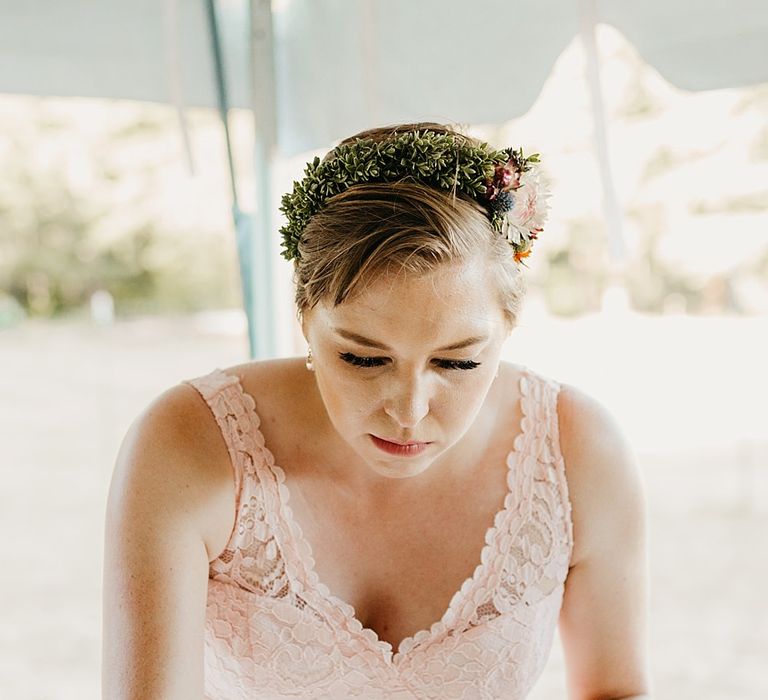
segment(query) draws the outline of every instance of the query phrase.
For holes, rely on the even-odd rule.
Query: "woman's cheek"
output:
[[[348,372],[340,372],[335,381],[330,382],[330,387],[333,398],[332,404],[335,413],[340,416],[345,416],[350,419],[359,419],[367,416],[374,412],[376,406],[379,401],[377,385],[373,382],[363,382],[354,376],[350,377]]]
[[[472,421],[481,407],[492,381],[492,377],[482,376],[478,370],[470,370],[479,373],[471,380],[446,389],[445,401],[441,402],[444,408],[452,417],[454,424],[464,426]]]

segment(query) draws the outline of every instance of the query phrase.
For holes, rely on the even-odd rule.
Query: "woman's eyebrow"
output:
[[[369,347],[390,352],[393,350],[387,345],[342,328],[333,328],[334,331],[345,339],[355,342],[363,346]],[[441,348],[436,349],[435,352],[439,352],[462,349],[466,347],[487,341],[488,335],[476,335]]]

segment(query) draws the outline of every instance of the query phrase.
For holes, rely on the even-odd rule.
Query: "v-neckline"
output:
[[[342,623],[351,633],[362,637],[386,660],[395,666],[415,646],[422,643],[443,631],[456,620],[460,606],[467,602],[470,593],[476,586],[484,573],[501,527],[512,511],[517,480],[524,476],[521,461],[535,432],[531,423],[534,411],[529,402],[533,400],[530,382],[532,374],[528,366],[520,365],[521,369],[518,380],[520,427],[505,460],[507,467],[507,489],[502,508],[495,513],[492,523],[486,530],[478,564],[453,595],[441,618],[429,627],[417,631],[401,640],[396,651],[391,643],[381,639],[376,631],[361,624],[353,606],[331,592],[316,573],[312,548],[290,507],[290,494],[284,469],[276,463],[274,455],[267,446],[260,428],[261,420],[256,410],[254,398],[245,391],[238,377],[236,384],[241,394],[249,399],[254,435],[263,453],[265,463],[273,479],[274,495],[280,516],[272,522],[276,526],[274,535],[284,560],[286,571],[300,596],[319,606],[337,623]],[[297,568],[303,575],[296,575]]]

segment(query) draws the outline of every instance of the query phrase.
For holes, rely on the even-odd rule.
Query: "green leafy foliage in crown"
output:
[[[301,234],[313,215],[320,210],[328,199],[354,185],[379,182],[393,182],[408,178],[445,190],[461,192],[474,198],[485,206],[494,229],[506,236],[515,249],[517,258],[526,256],[530,248],[530,239],[535,238],[541,228],[528,230],[525,221],[514,221],[516,191],[524,185],[525,174],[538,162],[538,153],[524,158],[522,149],[493,150],[485,142],[475,146],[451,135],[427,130],[416,130],[397,134],[384,141],[361,139],[336,147],[331,158],[324,161],[317,157],[305,166],[305,178],[293,183],[293,191],[282,196],[280,208],[288,222],[281,228],[283,256],[289,260],[299,257],[298,245]],[[529,201],[524,211],[529,219],[532,210]]]

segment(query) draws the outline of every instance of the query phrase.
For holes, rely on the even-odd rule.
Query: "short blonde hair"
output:
[[[487,212],[479,202],[459,192],[454,193],[427,185],[410,176],[394,182],[357,184],[328,199],[322,209],[311,218],[302,233],[298,246],[299,256],[294,261],[295,300],[299,317],[323,300],[341,304],[383,273],[391,271],[424,274],[443,264],[457,264],[484,255],[496,280],[502,309],[510,330],[516,326],[526,288],[525,281],[510,244],[492,228]],[[443,134],[450,134],[475,146],[481,142],[447,125],[428,122],[421,122],[369,129],[343,140],[340,146],[361,138],[382,140],[406,131],[427,129]],[[323,160],[334,157],[332,149]]]

